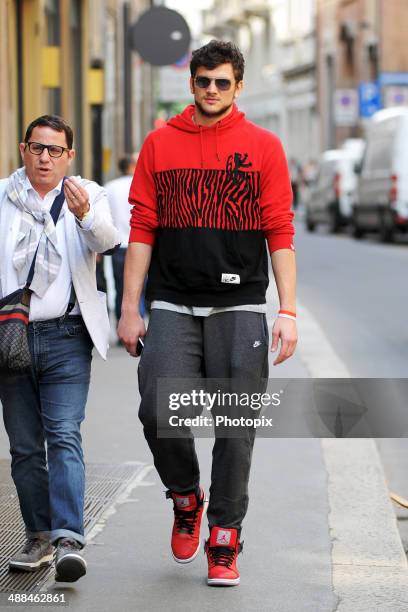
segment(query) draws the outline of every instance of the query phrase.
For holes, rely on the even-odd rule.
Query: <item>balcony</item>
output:
[[[302,72],[313,67],[316,62],[316,42],[315,33],[311,33],[304,37],[285,42],[282,47],[282,54],[280,63],[282,72],[284,76],[288,77],[297,73]]]
[[[268,20],[270,13],[269,0],[248,0],[244,2],[233,0],[222,1],[216,0],[212,8],[208,10],[203,11],[203,32],[210,34],[219,34],[226,31],[230,31],[248,23],[250,17],[259,17]]]

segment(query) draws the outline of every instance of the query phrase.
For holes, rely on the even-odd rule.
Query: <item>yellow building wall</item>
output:
[[[43,16],[42,8],[40,0],[24,0],[23,7],[22,32],[23,42],[23,64],[22,68],[23,80],[23,124],[24,128],[35,118],[44,112],[41,82],[42,72],[42,48]]]
[[[21,33],[22,47],[22,65],[17,67],[17,29],[15,0],[0,0],[0,98],[0,177],[6,176],[20,164],[18,149],[18,137],[20,128],[23,134],[28,124],[35,118],[50,111],[48,100],[49,88],[61,87],[61,115],[75,128],[74,122],[73,99],[79,94],[75,90],[72,67],[70,19],[71,0],[60,0],[60,13],[61,43],[60,47],[47,47],[46,18],[44,8],[44,0],[23,0],[22,5]],[[88,82],[89,52],[89,22],[92,17],[89,13],[89,0],[82,0],[82,114],[83,140],[82,147],[83,165],[82,174],[90,176],[92,168],[90,106]],[[22,126],[18,125],[18,97],[22,97]],[[18,70],[21,70],[22,92],[18,92]]]
[[[17,137],[18,133],[17,126],[17,60],[15,11],[14,0],[3,0],[0,4],[0,89],[1,93],[0,100],[0,178],[7,176],[15,168],[19,161]]]
[[[82,168],[77,168],[85,176],[91,178],[92,168],[92,131],[91,110],[93,104],[104,105],[105,84],[104,79],[104,65],[106,12],[100,9],[105,3],[100,0],[81,0],[81,93],[75,84],[72,60],[75,56],[71,20],[71,12],[74,0],[59,0],[61,38],[59,47],[49,47],[47,39],[47,20],[45,10],[46,0],[21,0],[21,32],[17,33],[16,0],[0,0],[0,177],[6,176],[21,163],[18,148],[19,135],[24,133],[27,126],[34,118],[49,112],[50,88],[59,87],[61,92],[61,114],[74,129],[74,137],[78,130],[79,115],[81,126],[81,148]],[[106,143],[103,164],[105,170],[116,161],[116,156],[123,148],[123,85],[121,80],[122,66],[115,68],[115,76],[118,86],[115,97],[111,101],[110,113],[115,125],[114,136],[118,143],[115,149],[114,159],[110,160]],[[106,8],[109,12],[115,37],[115,50],[119,53],[112,61],[120,64],[123,49],[122,14],[123,0],[106,0]],[[134,100],[134,124],[143,124],[141,108],[149,107],[147,86],[143,101]],[[149,5],[148,0],[131,0],[132,19],[136,19],[138,13]],[[21,66],[17,65],[19,40],[21,44]],[[19,75],[23,86],[19,92]],[[19,101],[21,106],[21,118],[19,114]]]

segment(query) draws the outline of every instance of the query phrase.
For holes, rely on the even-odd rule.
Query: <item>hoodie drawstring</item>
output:
[[[200,139],[201,155],[201,168],[204,168],[204,154],[203,143],[202,128],[203,127],[199,126]]]
[[[218,149],[218,132],[219,124],[217,121],[215,132],[216,151],[216,156],[218,161],[220,161],[221,160],[220,155]]]

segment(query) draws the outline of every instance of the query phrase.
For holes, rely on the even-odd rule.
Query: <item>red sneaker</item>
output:
[[[240,576],[236,564],[237,555],[242,551],[242,543],[239,542],[237,529],[231,528],[212,527],[210,536],[205,545],[205,550],[208,560],[208,577],[207,584],[213,586],[221,585],[226,586],[231,586],[238,585],[240,581]]]
[[[171,545],[172,554],[176,562],[181,563],[188,563],[194,560],[199,551],[200,545],[200,532],[201,522],[206,509],[204,489],[200,488],[200,497],[198,498],[194,492],[189,494],[183,494],[167,491],[166,496],[173,499],[174,507],[174,523],[172,532]]]

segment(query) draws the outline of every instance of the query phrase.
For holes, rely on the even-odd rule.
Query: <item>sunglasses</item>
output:
[[[231,87],[232,83],[231,80],[224,78],[211,78],[203,76],[199,76],[194,79],[196,86],[202,89],[207,89],[213,81],[219,91],[228,91]]]
[[[44,149],[47,149],[49,156],[55,158],[59,158],[63,155],[64,151],[69,151],[70,149],[61,146],[55,145],[47,145],[39,143],[32,141],[26,143],[26,148],[28,147],[31,154],[39,156],[43,153]]]

